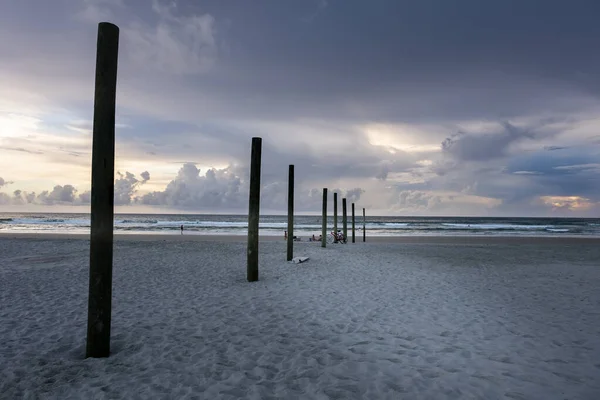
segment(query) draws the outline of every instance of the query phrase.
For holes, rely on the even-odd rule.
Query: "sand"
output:
[[[284,240],[261,240],[260,282],[245,282],[245,237],[123,235],[116,238],[113,299],[112,354],[109,359],[84,359],[88,274],[88,242],[84,236],[1,235],[0,244],[0,398],[68,398],[284,399],[600,399],[600,241],[591,239],[517,238],[384,238],[322,249],[318,243],[297,242],[295,255],[311,257],[305,264],[286,263]]]

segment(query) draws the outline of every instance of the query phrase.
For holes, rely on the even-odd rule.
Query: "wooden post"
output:
[[[363,242],[366,242],[366,219],[365,208],[363,208]]]
[[[355,243],[355,203],[352,203],[352,243]]]
[[[288,188],[288,217],[287,230],[288,234],[287,241],[287,261],[291,261],[293,257],[293,243],[294,207],[294,165],[289,165]]]
[[[328,189],[327,188],[323,188],[323,193],[322,214],[322,240],[321,247],[326,247],[327,231],[327,193]]]
[[[342,209],[343,214],[342,216],[343,230],[343,234],[347,241],[347,207],[346,198],[343,198],[342,201],[342,205],[343,211]]]
[[[334,228],[333,229],[337,236],[338,227],[337,220],[338,209],[337,211],[338,205],[337,196],[337,192],[334,192],[333,195],[334,207],[333,224]]]
[[[259,221],[260,199],[261,154],[262,140],[260,137],[252,137],[250,178],[249,189],[249,205],[248,228],[247,261],[247,280],[250,282],[258,281],[259,277],[258,264],[259,256],[258,252],[259,248]]]
[[[115,25],[103,21],[98,27],[95,85],[92,155],[90,254],[90,263],[86,357],[108,357],[110,353],[110,340],[112,295],[114,192],[115,126],[116,93],[119,37],[119,28]]]

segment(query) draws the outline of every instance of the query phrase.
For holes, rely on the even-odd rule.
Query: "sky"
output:
[[[595,21],[600,9],[598,0],[361,0],[176,0],[0,0],[0,161],[0,211],[88,212],[90,196],[92,125],[97,28],[99,22],[112,22],[120,28],[117,94],[115,203],[118,212],[247,213],[251,137],[263,137],[261,213],[283,213],[287,208],[288,164],[296,165],[296,211],[320,214],[322,187],[338,193],[374,215],[439,216],[523,216],[598,217],[600,208],[600,25]]]

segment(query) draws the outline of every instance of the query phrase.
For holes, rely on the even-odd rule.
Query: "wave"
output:
[[[156,224],[159,222],[156,220],[122,220],[120,221],[116,221],[115,225],[116,224]]]
[[[367,234],[375,236],[438,235],[509,235],[513,236],[526,235],[551,235],[600,236],[600,219],[585,220],[546,218],[542,219],[506,218],[460,218],[374,217],[366,222]],[[123,233],[152,233],[175,234],[183,224],[184,230],[199,234],[229,234],[238,235],[247,232],[247,216],[241,215],[230,216],[208,215],[129,215],[115,215],[114,230]],[[90,223],[89,214],[48,214],[44,216],[28,214],[6,214],[0,218],[0,230],[5,231],[78,233],[89,232]],[[287,216],[262,216],[259,224],[262,234],[277,236],[287,229]],[[320,217],[312,216],[295,216],[294,232],[304,236],[320,232],[322,227]],[[333,229],[333,215],[328,215],[327,230]],[[343,223],[341,215],[338,219],[338,226],[341,230]],[[355,226],[359,231],[362,227],[362,220]],[[351,230],[351,223],[349,219],[347,227]]]
[[[505,224],[476,224],[454,223],[442,223],[441,225],[451,228],[464,229],[468,229],[499,230],[545,230],[553,227],[550,225],[527,225]]]

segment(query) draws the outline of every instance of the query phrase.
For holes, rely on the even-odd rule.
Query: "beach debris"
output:
[[[294,257],[291,261],[296,264],[305,262],[310,259],[309,258],[309,257]]]

